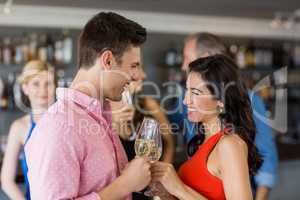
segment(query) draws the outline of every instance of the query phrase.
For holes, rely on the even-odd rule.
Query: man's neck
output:
[[[95,77],[95,73],[90,70],[80,69],[77,73],[71,85],[70,84],[70,88],[76,90],[89,96],[97,99],[101,99],[104,98],[100,95],[99,90],[99,86],[97,85],[97,81],[92,78]]]

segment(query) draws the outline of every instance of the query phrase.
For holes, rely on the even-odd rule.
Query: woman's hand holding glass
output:
[[[127,89],[123,92],[123,96],[122,101],[118,102],[111,102],[112,112],[112,121],[113,129],[115,129],[118,134],[125,140],[131,137],[133,134],[132,124],[135,112],[134,105],[133,107],[131,95],[128,89]]]
[[[177,173],[172,164],[168,163],[160,162],[156,162],[151,165],[151,170],[152,182],[157,181],[155,182],[159,182],[163,185],[164,189],[164,190],[159,191],[163,193],[162,196],[168,195],[169,196],[180,196],[179,192],[183,190],[185,186],[184,184],[178,176]]]

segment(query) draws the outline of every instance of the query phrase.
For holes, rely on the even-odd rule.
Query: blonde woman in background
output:
[[[54,102],[55,96],[55,78],[54,67],[47,63],[37,60],[33,60],[26,64],[19,79],[19,82],[22,88],[22,91],[30,106],[31,112],[24,116],[14,121],[11,126],[8,137],[8,141],[1,172],[1,182],[2,188],[9,198],[21,200],[29,200],[30,198],[29,186],[27,176],[27,165],[23,148],[27,141],[30,137],[31,133],[35,126],[36,122],[38,122],[43,112],[47,110],[49,106]],[[26,193],[25,197],[15,181],[15,178],[17,174],[18,160],[21,153],[22,158],[21,162],[22,166],[22,170],[25,178]]]

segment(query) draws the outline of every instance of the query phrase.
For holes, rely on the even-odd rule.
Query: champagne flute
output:
[[[159,123],[155,120],[151,118],[147,117],[145,117],[139,130],[136,138],[135,145],[135,151],[137,156],[148,156],[151,162],[154,162],[159,160],[162,154],[162,140],[161,135],[159,129]],[[153,196],[151,191],[152,190],[150,189],[155,187],[157,183],[151,183],[149,186],[149,190],[145,191],[144,195],[149,196]]]

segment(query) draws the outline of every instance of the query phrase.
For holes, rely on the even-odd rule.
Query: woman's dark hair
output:
[[[255,174],[262,163],[262,159],[254,143],[256,133],[256,129],[252,113],[251,103],[248,94],[247,90],[238,72],[238,68],[232,59],[224,55],[219,54],[219,55],[210,56],[205,58],[200,58],[189,64],[189,72],[198,73],[200,74],[202,79],[207,83],[207,87],[216,100],[220,100],[224,105],[224,112],[219,115],[223,128],[229,126],[234,128],[233,134],[237,134],[240,138],[244,140],[248,148],[248,160],[249,170],[251,175]],[[203,130],[201,124],[198,124],[199,132],[198,136],[196,136],[191,140],[189,145],[190,147],[198,143],[203,142]],[[225,134],[229,134],[227,130]]]

